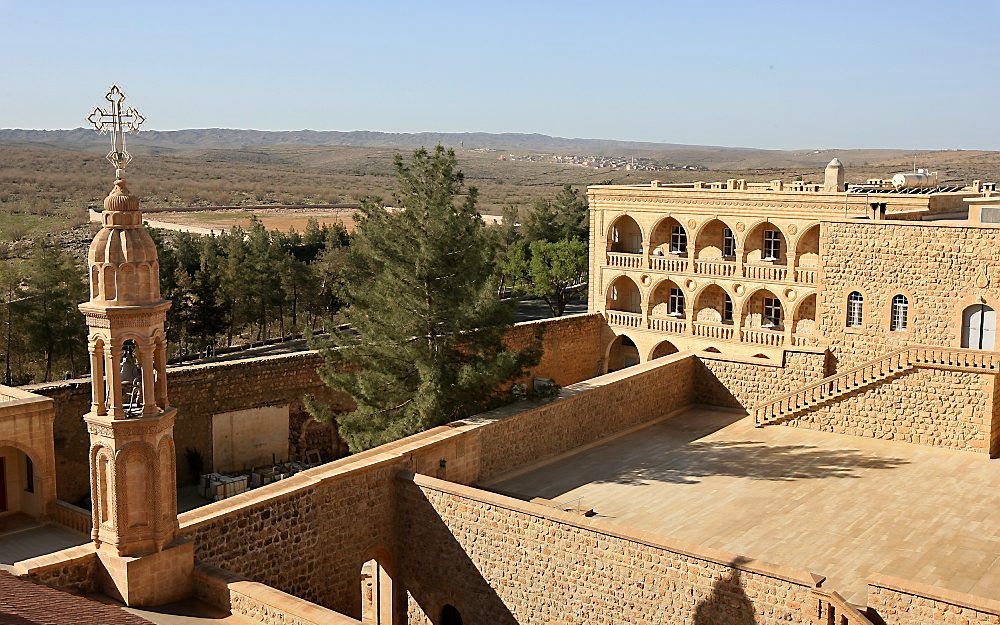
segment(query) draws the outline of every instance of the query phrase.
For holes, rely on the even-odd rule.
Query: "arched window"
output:
[[[441,610],[440,625],[463,625],[463,619],[457,608],[450,604],[446,604]]]
[[[861,327],[863,320],[863,297],[861,293],[857,291],[853,291],[848,295],[847,310],[847,327]]]
[[[681,289],[674,287],[670,289],[668,304],[668,315],[676,317],[684,317],[685,300],[683,292]]]
[[[892,298],[890,313],[890,331],[905,331],[908,326],[908,299],[903,294],[897,294]]]

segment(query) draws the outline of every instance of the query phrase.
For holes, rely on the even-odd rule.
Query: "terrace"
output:
[[[595,510],[599,518],[704,547],[730,551],[777,564],[800,567],[828,577],[823,587],[836,590],[855,603],[865,603],[867,576],[882,573],[1000,600],[1000,489],[1000,466],[983,455],[785,427],[754,429],[752,418],[717,408],[695,408],[640,429],[500,478],[485,487],[525,499],[542,497],[564,505]]]

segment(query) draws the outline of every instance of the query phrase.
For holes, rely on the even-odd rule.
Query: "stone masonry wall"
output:
[[[385,459],[375,457],[358,464],[340,461],[260,489],[181,515],[181,532],[194,541],[196,561],[200,564],[214,566],[356,618],[360,616],[361,600],[360,577],[363,564],[378,554],[395,553],[393,522],[393,476],[405,466],[396,458]]]
[[[867,601],[869,608],[875,611],[885,625],[924,625],[931,623],[946,625],[995,625],[1000,622],[1000,601],[986,599],[883,575],[877,575],[869,581]]]
[[[790,426],[889,440],[896,440],[919,444],[986,453],[990,451],[994,396],[994,375],[941,369],[922,368],[906,372],[840,397],[785,423]]]
[[[194,479],[185,456],[186,449],[196,450],[203,457],[206,469],[213,465],[212,434],[212,415],[225,412],[286,404],[290,406],[290,454],[301,453],[318,443],[329,446],[331,455],[346,453],[333,426],[316,423],[303,408],[303,396],[310,394],[324,400],[336,410],[349,410],[354,406],[349,396],[331,393],[322,383],[316,371],[323,359],[315,352],[304,351],[281,355],[170,368],[168,374],[170,403],[179,409],[174,434],[177,452],[178,484]],[[598,314],[580,314],[554,319],[516,324],[508,335],[508,344],[521,348],[540,336],[543,350],[541,361],[532,371],[533,375],[554,379],[560,385],[569,385],[594,376],[600,366],[603,319]],[[54,428],[58,498],[77,504],[89,495],[88,436],[81,417],[89,410],[91,395],[89,378],[30,386],[25,389],[54,399],[55,415]]]
[[[938,225],[928,222],[902,224],[885,221],[879,222],[824,223],[822,232],[823,286],[820,290],[818,312],[818,334],[830,343],[837,370],[851,367],[909,344],[957,347],[961,345],[961,324],[963,308],[983,301],[1000,311],[1000,229]],[[889,332],[889,305],[896,294],[904,294],[909,300],[909,328],[903,332]],[[849,293],[856,290],[863,294],[863,322],[860,328],[846,328],[846,302]]]
[[[407,591],[407,624],[436,624],[445,603],[457,608],[464,622],[497,625],[566,623],[620,623],[724,625],[811,623],[810,589],[822,579],[807,573],[748,560],[736,555],[673,543],[663,538],[424,476],[417,475],[398,479],[399,531],[415,547],[401,552],[401,568]]]
[[[498,420],[481,433],[480,480],[485,480],[519,467],[542,460],[633,427],[641,425],[689,405],[694,401],[694,375],[698,358],[685,354],[677,354],[595,379],[593,384],[585,382],[564,389],[563,398],[533,410],[520,412],[515,417]]]
[[[718,359],[702,354],[696,367],[696,402],[705,404],[749,410],[775,396],[792,391],[825,377],[826,354],[787,351],[783,368],[755,362],[750,359]]]

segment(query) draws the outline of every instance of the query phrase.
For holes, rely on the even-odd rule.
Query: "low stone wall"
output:
[[[14,566],[12,574],[54,588],[66,591],[85,594],[99,592],[99,563],[95,548],[91,542],[83,545],[62,550],[18,562]]]
[[[821,379],[827,375],[825,353],[786,351],[784,364],[733,356],[715,357],[707,353],[699,353],[700,366],[696,370],[696,401],[704,404],[749,410],[775,396],[792,391]]]
[[[360,574],[363,563],[378,556],[380,565],[393,570],[389,556],[409,549],[396,550],[397,539],[412,547],[409,536],[397,537],[394,519],[398,516],[394,476],[402,471],[418,471],[469,484],[522,464],[529,464],[656,418],[690,402],[690,373],[694,366],[694,356],[679,354],[633,368],[631,376],[622,371],[563,388],[560,398],[547,403],[523,402],[435,429],[306,471],[293,477],[180,515],[181,532],[194,541],[197,562],[218,567],[354,617],[360,617]],[[611,410],[609,402],[621,405]]]
[[[55,500],[48,506],[48,520],[81,533],[87,536],[91,535],[93,527],[92,512],[84,509],[61,500]]]
[[[303,453],[315,440],[328,441],[330,458],[346,453],[333,425],[317,424],[304,409],[303,396],[310,394],[326,402],[335,410],[350,410],[354,404],[348,395],[333,393],[323,385],[316,370],[323,360],[315,351],[304,351],[288,354],[168,368],[169,398],[178,411],[174,434],[177,452],[178,484],[195,479],[184,454],[188,448],[201,454],[207,471],[213,464],[212,415],[267,406],[289,405],[289,453]],[[601,359],[600,334],[605,323],[598,314],[581,314],[517,324],[509,332],[507,344],[521,349],[537,337],[542,340],[543,356],[531,373],[536,376],[550,378],[565,386],[594,376]],[[90,494],[88,460],[89,438],[81,418],[90,409],[91,391],[89,378],[29,386],[24,389],[53,399],[55,412],[54,435],[57,449],[56,474],[59,498],[75,504]]]
[[[359,621],[259,583],[248,581],[214,567],[198,566],[194,574],[195,596],[210,604],[235,614],[244,616],[261,625],[361,625]]]
[[[790,426],[888,440],[893,440],[984,453],[990,452],[994,414],[994,374],[931,368],[918,368],[870,385],[821,405],[783,424]]]
[[[456,607],[465,622],[507,625],[522,623],[678,623],[723,625],[811,623],[814,607],[809,595],[824,579],[810,573],[758,562],[737,555],[677,543],[661,537],[424,476],[418,475],[399,478],[400,533],[420,548],[406,549],[401,554],[401,569],[408,595],[408,623],[434,623],[446,603]]]
[[[541,405],[533,410],[519,412],[515,418],[500,418],[481,434],[481,453],[478,479],[483,481],[651,421],[691,404],[695,395],[694,378],[697,365],[697,357],[682,353],[656,360],[565,388],[559,401]],[[492,418],[490,412],[476,418]]]
[[[929,623],[938,623],[946,625],[995,625],[1000,622],[1000,601],[987,599],[888,576],[881,575],[870,578],[868,589],[868,607],[875,612],[886,625],[925,625]]]

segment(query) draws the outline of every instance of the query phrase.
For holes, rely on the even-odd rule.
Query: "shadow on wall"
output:
[[[401,543],[411,547],[400,551],[402,586],[406,588],[410,605],[416,604],[432,625],[452,625],[458,622],[497,625],[519,625],[516,619],[457,540],[418,486],[410,480],[397,480],[400,497],[404,502],[399,529],[400,535],[406,537]],[[488,561],[498,556],[487,544],[469,544],[470,549],[480,549],[479,558]],[[460,615],[461,621],[454,620],[456,614]]]
[[[728,574],[714,582],[710,597],[699,603],[696,607],[693,625],[756,625],[756,620],[754,607],[744,591],[741,579],[741,572],[737,567],[750,561],[746,558],[739,556],[730,563],[730,570]]]

